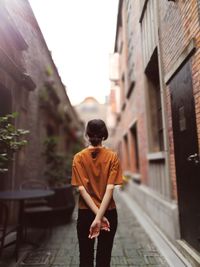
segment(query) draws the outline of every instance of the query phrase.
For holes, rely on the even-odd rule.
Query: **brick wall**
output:
[[[47,128],[48,124],[53,126],[57,135],[59,136],[59,151],[66,155],[72,147],[76,137],[72,136],[75,130],[78,130],[80,121],[73,109],[66,93],[65,88],[62,82],[47,46],[28,1],[20,0],[9,0],[5,1],[6,11],[9,15],[11,25],[17,29],[25,43],[26,47],[21,51],[15,43],[15,40],[9,40],[13,35],[9,35],[9,31],[5,31],[7,35],[2,35],[4,40],[0,40],[0,48],[3,48],[9,57],[20,67],[22,72],[27,72],[36,85],[35,90],[30,92],[26,87],[19,83],[9,82],[10,76],[0,68],[0,83],[8,83],[4,86],[11,90],[12,100],[12,111],[19,111],[19,116],[16,120],[16,126],[21,128],[28,129],[30,133],[27,138],[29,142],[25,149],[19,152],[15,160],[12,177],[14,177],[12,187],[17,187],[25,179],[44,179],[45,159],[42,154],[44,151],[44,142],[47,136]],[[57,119],[49,114],[47,109],[41,108],[40,101],[41,94],[47,81],[54,83],[58,104],[55,104],[55,111],[58,111],[63,120]],[[0,32],[5,30],[8,22],[5,20],[5,28],[0,27]],[[51,70],[51,75],[47,75],[47,70]],[[12,186],[8,183],[7,188]]]
[[[147,154],[147,130],[145,110],[145,101],[144,78],[144,74],[142,60],[141,38],[140,23],[139,25],[140,7],[139,9],[140,4],[139,0],[135,1],[131,1],[132,8],[128,10],[130,11],[132,16],[131,20],[129,16],[129,24],[131,21],[132,32],[131,32],[133,40],[134,45],[134,49],[131,49],[129,59],[133,59],[134,63],[134,69],[131,70],[134,71],[135,83],[133,90],[129,98],[125,97],[125,108],[120,110],[120,118],[117,123],[114,137],[113,141],[117,150],[121,141],[123,150],[123,151],[121,156],[124,170],[127,170],[126,155],[126,151],[124,147],[123,140],[125,135],[127,134],[130,141],[130,128],[135,122],[137,125],[138,147],[139,151],[139,161],[141,178],[143,183],[147,183],[147,173],[148,169]],[[123,52],[121,56],[123,58],[122,62],[127,62],[127,52]],[[135,171],[132,163],[136,160],[131,158],[131,163],[128,171]],[[123,70],[125,73],[129,70],[122,66],[120,76],[121,78]],[[129,83],[125,82],[125,86],[128,86]],[[127,42],[123,40],[124,46]],[[133,66],[130,61],[128,65]],[[123,12],[125,12],[125,8],[123,7]],[[127,91],[128,87],[123,90]],[[130,150],[130,154],[133,155],[133,154]],[[126,51],[127,47],[123,49]],[[127,31],[124,28],[123,31]]]
[[[197,0],[185,1],[180,0],[173,3],[166,1],[159,1],[159,9],[160,27],[159,31],[162,56],[162,60],[164,69],[164,76],[168,74],[173,67],[183,51],[194,37],[194,41],[195,39],[197,51],[192,57],[192,71],[193,89],[196,107],[196,120],[197,122],[199,145],[200,143],[200,92],[199,88],[200,82],[200,72],[199,68],[200,60],[200,53],[199,49],[200,41],[200,30],[199,17],[198,2]],[[167,99],[166,99],[168,115],[168,127],[170,150],[170,170],[172,182],[172,193],[174,198],[177,198],[176,179],[175,162],[174,155],[173,134],[171,112],[171,108],[169,88],[167,86]]]

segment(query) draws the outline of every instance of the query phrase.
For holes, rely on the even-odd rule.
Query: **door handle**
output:
[[[187,160],[190,162],[194,162],[195,164],[199,164],[200,162],[199,155],[196,153],[193,154],[187,157]]]

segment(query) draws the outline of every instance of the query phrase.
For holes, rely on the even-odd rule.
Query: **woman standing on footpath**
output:
[[[111,254],[112,250],[113,242],[117,227],[117,214],[116,207],[113,196],[114,185],[122,184],[122,172],[117,154],[102,145],[102,141],[108,139],[108,131],[103,120],[96,119],[88,122],[86,129],[86,135],[89,139],[90,145],[86,148],[82,150],[74,156],[72,171],[72,185],[77,186],[80,194],[79,199],[79,204],[77,226],[77,232],[79,244],[80,262],[80,267],[94,267],[94,246],[95,238],[98,237],[98,240],[96,256],[96,267],[110,267]]]

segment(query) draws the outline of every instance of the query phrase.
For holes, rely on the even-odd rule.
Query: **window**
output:
[[[137,129],[137,125],[135,124],[131,127],[130,131],[131,143],[131,149],[130,151],[131,155],[132,167],[132,171],[136,173],[140,172],[139,171],[139,155],[138,144]]]
[[[133,16],[134,12],[133,7],[133,0],[126,0],[126,33],[127,51],[128,53],[127,58],[128,64],[127,68],[128,68],[127,78],[126,97],[129,98],[132,92],[134,85],[135,81],[134,66],[135,66],[134,61],[134,29],[133,24],[134,26]]]
[[[125,168],[126,170],[130,170],[130,163],[129,148],[128,141],[128,137],[126,134],[124,137],[124,149],[125,163]]]
[[[121,101],[121,110],[124,110],[126,105],[126,104],[125,100],[126,102],[125,95],[125,81],[124,72],[121,79],[121,87],[120,85],[121,93],[121,97],[120,95]]]
[[[142,11],[140,20],[141,26],[142,45],[143,47],[143,62],[144,68],[146,68],[157,46],[157,34],[158,30],[156,22],[157,12],[157,7],[156,0],[144,0],[142,4]]]
[[[49,137],[56,135],[55,134],[54,128],[52,127],[53,126],[48,124],[46,128],[48,138]]]
[[[160,81],[159,77],[158,58],[157,51],[156,49],[148,65],[147,66],[146,73],[148,82],[147,95],[147,110],[148,122],[149,144],[149,152],[157,152],[162,151],[164,146],[163,141],[163,132],[162,111],[161,101],[160,90]]]

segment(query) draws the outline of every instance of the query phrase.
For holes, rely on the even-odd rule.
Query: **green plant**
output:
[[[40,104],[45,103],[43,102],[48,102],[49,100],[49,95],[45,87],[42,87],[39,92],[39,98]]]
[[[72,163],[74,154],[81,150],[83,147],[81,140],[74,143],[70,150],[69,149],[67,155],[64,155],[58,152],[57,146],[58,146],[59,137],[55,136],[50,136],[45,139],[44,144],[44,150],[43,154],[45,157],[47,165],[44,174],[50,186],[59,186],[65,184],[70,181],[71,177],[71,175]]]
[[[44,147],[45,147],[43,155],[45,156],[47,167],[44,173],[45,176],[50,186],[59,186],[66,183],[66,179],[65,162],[65,156],[57,152],[58,138],[59,137],[53,136],[46,138],[44,142]]]
[[[53,75],[53,71],[51,67],[52,66],[47,66],[45,70],[46,77],[47,76],[52,76]]]
[[[11,113],[13,114],[8,114],[4,116],[0,117],[0,173],[4,173],[8,171],[8,168],[9,164],[13,159],[14,154],[27,144],[27,140],[21,138],[28,133],[29,133],[29,131],[21,129],[17,129],[11,122],[12,120],[16,118],[18,114],[16,113]]]
[[[39,93],[39,100],[41,103],[41,104],[45,102],[50,102],[53,98],[56,103],[59,103],[59,99],[57,95],[56,89],[53,84],[49,82],[45,82],[43,87],[41,89]]]
[[[123,184],[121,186],[121,190],[124,190],[125,188],[128,184],[131,178],[131,176],[127,174],[125,175],[123,175]]]
[[[65,165],[68,178],[70,179],[71,177],[72,164],[74,155],[82,149],[83,149],[83,142],[82,144],[81,140],[77,140],[76,143],[73,144],[71,151],[66,158],[66,160]]]

